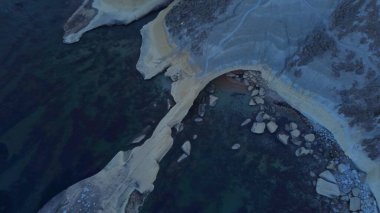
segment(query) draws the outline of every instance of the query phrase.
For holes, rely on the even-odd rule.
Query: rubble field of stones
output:
[[[356,168],[349,158],[339,149],[339,147],[333,139],[327,140],[326,130],[315,128],[313,132],[302,131],[298,124],[294,121],[282,125],[275,121],[279,119],[278,115],[271,110],[266,110],[271,107],[265,106],[271,97],[266,96],[267,90],[260,77],[260,72],[256,71],[240,71],[226,74],[226,77],[241,83],[245,86],[250,97],[248,105],[259,110],[255,117],[242,120],[241,127],[246,129],[248,126],[252,134],[260,135],[266,132],[276,135],[278,142],[294,150],[294,155],[304,162],[307,156],[318,162],[324,168],[320,171],[314,171],[310,170],[309,175],[318,197],[324,201],[330,203],[333,208],[330,212],[357,212],[370,213],[379,212],[375,199],[371,193],[369,188],[364,182],[366,174]],[[219,98],[214,95],[216,88],[211,85],[208,90],[208,98],[198,105],[198,112],[193,122],[199,123],[203,122],[207,107],[215,107]],[[191,141],[196,140],[198,136],[194,134],[191,140],[185,141],[181,147],[183,154],[177,159],[178,164],[190,156],[191,148]],[[184,128],[184,124],[180,123],[173,128],[180,133]],[[231,146],[232,151],[240,149],[240,144],[236,143]]]

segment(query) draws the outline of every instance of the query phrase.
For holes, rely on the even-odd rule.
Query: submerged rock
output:
[[[288,144],[289,137],[290,136],[284,133],[279,133],[277,136],[278,140],[282,143],[286,145]]]
[[[178,134],[180,132],[183,131],[184,127],[184,124],[181,122],[179,123],[177,123],[174,127],[176,130]]]
[[[296,129],[295,129],[290,132],[290,133],[293,138],[296,138],[300,136],[301,134],[300,130]]]
[[[183,151],[186,155],[190,155],[191,149],[191,145],[190,141],[185,141],[185,143],[181,146],[183,147],[181,147]]]
[[[199,123],[203,121],[203,118],[198,117],[193,120],[197,123]]]
[[[237,144],[232,144],[234,145],[230,148],[233,150],[241,149],[240,148],[240,144],[236,143]]]
[[[315,135],[313,134],[308,134],[304,135],[304,137],[305,141],[312,142],[315,140]]]
[[[133,143],[139,143],[147,136],[144,134],[141,135],[135,138],[132,142]]]
[[[312,152],[314,151],[310,149],[306,149],[305,147],[301,147],[299,148],[295,151],[295,155],[298,157],[303,156],[310,154],[314,153]]]
[[[258,96],[256,96],[253,98],[256,104],[260,104],[261,105],[265,103],[264,99]]]
[[[252,98],[253,97],[259,95],[259,90],[258,89],[254,89],[251,93]]]
[[[266,124],[263,122],[254,122],[252,128],[251,127],[251,132],[255,133],[256,134],[260,134],[264,133]]]
[[[182,161],[188,157],[188,155],[184,154],[182,154],[177,160],[178,163]]]
[[[249,117],[248,119],[244,120],[241,124],[240,126],[242,127],[247,125],[252,121]]]
[[[200,104],[198,107],[198,114],[200,117],[204,117],[206,110],[206,104]]]
[[[252,99],[251,99],[249,103],[249,106],[253,106],[257,105],[255,101]]]
[[[318,178],[316,185],[316,192],[321,195],[331,198],[332,198],[336,197],[340,195],[340,191],[338,186],[334,183],[329,182],[321,178]]]
[[[291,122],[289,125],[290,131],[294,130],[298,128],[298,126],[295,122]]]
[[[270,133],[274,133],[278,128],[278,126],[275,122],[271,121],[266,124],[267,128]]]
[[[217,101],[219,98],[213,95],[209,95],[209,106],[213,107],[216,106]]]

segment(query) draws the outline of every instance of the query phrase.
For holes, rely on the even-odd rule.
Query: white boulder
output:
[[[332,198],[336,197],[340,195],[340,191],[338,186],[334,183],[329,182],[321,178],[318,178],[316,185],[316,192],[321,195],[331,198]]]
[[[187,155],[190,155],[191,149],[191,145],[190,141],[185,141],[181,148],[182,148],[183,152]]]
[[[320,177],[326,180],[327,181],[334,183],[337,183],[335,176],[328,170],[326,170],[320,174],[319,173],[319,177]]]
[[[301,134],[300,130],[296,129],[295,129],[290,132],[290,133],[292,137],[292,138],[296,138],[300,136]]]
[[[264,133],[266,125],[264,122],[254,122],[252,126],[251,131],[256,134],[260,134]]]
[[[311,133],[309,134],[304,135],[304,137],[305,141],[312,142],[315,140],[315,135]]]
[[[284,144],[287,145],[288,144],[289,136],[287,134],[283,133],[279,133],[277,136],[278,140]]]
[[[350,211],[359,211],[361,208],[361,202],[360,198],[356,197],[351,197],[350,199],[350,203],[349,205]]]
[[[213,95],[209,95],[209,106],[214,107],[216,105],[217,101],[219,98]]]
[[[258,96],[255,96],[254,99],[255,103],[258,104],[264,104],[265,102],[263,98]]]
[[[275,122],[271,121],[266,124],[267,128],[270,133],[274,133],[278,128],[278,126]]]

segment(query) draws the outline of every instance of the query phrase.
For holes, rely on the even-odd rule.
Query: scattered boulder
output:
[[[181,130],[182,132],[184,128],[184,124],[180,122],[181,123],[176,123],[178,124],[174,125],[174,129],[175,128],[177,133],[181,132]]]
[[[318,178],[316,185],[316,192],[321,195],[324,196],[331,198],[332,198],[336,197],[340,195],[340,191],[338,186],[334,183],[329,182],[321,178]]]
[[[255,133],[256,134],[260,134],[264,133],[266,125],[264,122],[254,122],[252,128],[251,127],[251,132]]]
[[[236,143],[237,144],[232,144],[234,145],[230,148],[233,150],[241,149],[240,148],[240,144]]]
[[[255,95],[254,100],[256,104],[261,104],[261,105],[265,103],[264,99],[262,97],[256,96]]]
[[[304,148],[305,147],[301,147],[299,148],[295,151],[295,155],[298,157],[308,155],[308,154],[312,154],[313,152],[313,150]]]
[[[360,193],[360,189],[358,188],[353,188],[352,191],[352,193],[354,197],[358,197]]]
[[[264,121],[264,117],[263,119],[265,113],[262,111],[260,111],[256,116],[255,120],[258,122],[260,122]]]
[[[248,88],[248,91],[252,91],[254,87],[252,86],[248,86],[247,90]]]
[[[350,201],[349,207],[350,211],[359,211],[361,208],[361,202],[360,198],[356,197],[352,197],[351,196]]]
[[[265,120],[270,120],[273,118],[271,116],[266,113],[264,113],[262,117],[264,121]]]
[[[192,138],[194,140],[196,140],[198,137],[197,133],[196,135],[195,133]]]
[[[296,138],[300,136],[301,134],[300,130],[296,129],[295,129],[290,132],[290,133],[292,137],[292,138]]]
[[[214,107],[216,105],[217,101],[219,98],[213,95],[209,95],[209,106]]]
[[[260,96],[264,96],[265,95],[265,91],[264,88],[260,88],[259,90],[259,94]]]
[[[258,95],[259,94],[259,90],[258,89],[254,89],[253,91],[252,89],[251,96],[253,97]]]
[[[315,140],[315,135],[311,133],[312,134],[308,134],[304,135],[304,137],[305,141],[312,142]]]
[[[190,155],[191,149],[191,145],[190,141],[185,141],[181,148],[182,148],[183,152],[187,155]]]
[[[278,140],[284,144],[287,145],[288,144],[289,136],[287,134],[283,133],[279,133],[277,136]]]
[[[346,164],[341,163],[341,164],[338,165],[338,171],[341,173],[343,173],[350,169],[350,166]]]
[[[271,121],[266,124],[267,128],[270,133],[274,133],[278,128],[278,126],[275,122]]]
[[[139,142],[143,141],[143,139],[147,136],[144,134],[141,135],[135,138],[132,142],[133,143],[141,143]]]
[[[335,168],[335,163],[332,161],[330,161],[326,168],[330,170],[334,170],[333,171],[337,168]]]
[[[249,117],[248,119],[244,120],[241,124],[240,126],[242,127],[247,125],[252,121]]]
[[[255,101],[252,99],[251,99],[249,103],[249,106],[253,106],[257,105]]]
[[[328,170],[326,170],[320,174],[319,173],[319,177],[323,178],[323,179],[332,183],[337,183],[335,176]]]
[[[294,130],[298,128],[298,126],[295,122],[291,122],[289,125],[290,130]]]
[[[199,123],[203,121],[203,118],[198,117],[194,119],[195,122]]]
[[[198,107],[198,114],[200,117],[204,117],[206,110],[206,104],[200,104]]]
[[[188,157],[188,155],[184,154],[182,154],[177,160],[178,163],[182,161]]]
[[[302,144],[302,141],[298,139],[292,138],[291,141],[294,145],[299,146]]]

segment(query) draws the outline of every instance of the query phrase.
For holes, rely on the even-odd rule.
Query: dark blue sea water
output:
[[[145,82],[135,68],[141,43],[139,29],[156,15],[154,14],[129,26],[107,27],[95,30],[85,35],[79,43],[68,45],[62,43],[62,27],[65,21],[82,1],[4,0],[0,2],[0,212],[34,212],[53,196],[72,184],[97,172],[119,151],[130,148],[129,142],[147,126],[153,126],[166,113],[166,100],[167,92],[162,87],[161,78]],[[153,103],[157,103],[157,107],[153,107]]]

